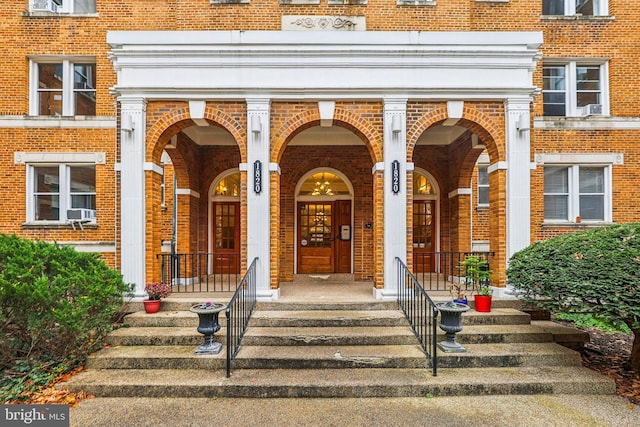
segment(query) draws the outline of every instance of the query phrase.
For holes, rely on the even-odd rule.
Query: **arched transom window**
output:
[[[419,173],[413,173],[413,195],[432,195],[436,194],[434,186],[429,179],[425,176]]]
[[[240,172],[236,172],[228,175],[221,179],[215,188],[213,194],[215,198],[215,196],[240,197]]]
[[[324,171],[311,174],[301,185],[299,191],[299,196],[330,196],[349,195],[350,191],[348,186],[344,180],[339,176],[333,173]]]

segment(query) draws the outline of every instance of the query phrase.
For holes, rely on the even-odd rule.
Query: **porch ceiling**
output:
[[[291,141],[290,145],[302,146],[309,145],[363,145],[362,141],[352,133],[345,129],[335,126],[331,127],[316,127],[305,130],[297,136]],[[192,126],[182,130],[195,144],[203,146],[209,145],[226,146],[235,146],[236,142],[228,132],[216,126]],[[467,130],[459,126],[433,126],[423,133],[418,140],[417,145],[447,145],[451,143],[461,136]]]

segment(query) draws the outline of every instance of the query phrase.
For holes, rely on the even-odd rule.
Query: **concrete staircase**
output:
[[[439,375],[434,377],[428,363],[402,313],[396,309],[396,302],[285,302],[259,303],[235,362],[231,378],[225,378],[225,349],[217,356],[195,356],[194,350],[203,340],[196,330],[197,316],[187,310],[194,301],[172,301],[160,312],[153,315],[137,312],[126,317],[126,327],[114,331],[107,339],[110,346],[90,356],[85,371],[71,378],[66,384],[69,389],[103,397],[399,397],[507,394],[615,394],[614,382],[581,366],[580,354],[556,342],[563,342],[575,347],[588,340],[589,335],[545,321],[530,321],[530,315],[516,309],[513,302],[496,300],[491,313],[478,313],[472,310],[463,315],[464,327],[457,340],[467,348],[467,353],[455,354],[439,352]],[[225,320],[223,312],[219,318],[223,329],[216,334],[216,340],[225,343]]]

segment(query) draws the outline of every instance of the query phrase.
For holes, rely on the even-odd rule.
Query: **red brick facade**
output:
[[[635,75],[640,16],[627,2],[609,0],[609,14],[604,17],[541,17],[541,1],[515,0],[504,2],[454,0],[422,5],[399,5],[394,1],[369,0],[365,5],[330,5],[324,0],[318,5],[283,5],[276,1],[253,1],[247,4],[211,4],[210,0],[97,2],[97,13],[85,16],[29,13],[28,0],[9,2],[0,11],[5,59],[0,76],[0,134],[4,143],[0,151],[0,170],[4,171],[0,191],[5,207],[0,213],[0,232],[77,245],[84,243],[111,247],[101,253],[116,269],[120,264],[120,181],[116,169],[120,159],[119,107],[109,90],[118,82],[106,42],[107,32],[125,30],[280,30],[284,15],[365,16],[367,31],[543,31],[542,58],[533,72],[533,86],[544,87],[542,65],[547,57],[607,61],[610,118],[561,118],[552,120],[543,116],[543,96],[537,96],[532,104],[531,161],[535,165],[537,155],[563,153],[623,154],[624,161],[612,167],[611,191],[612,222],[635,222],[640,198],[633,190],[640,177],[638,97]],[[341,171],[353,185],[353,274],[357,280],[370,280],[379,288],[383,286],[384,250],[383,173],[372,169],[383,160],[383,102],[379,100],[337,100],[332,125],[350,131],[362,145],[288,145],[300,132],[320,125],[317,101],[272,100],[270,107],[270,161],[278,165],[281,172],[269,174],[271,203],[270,212],[271,289],[295,275],[295,186],[310,169],[325,167]],[[146,171],[146,280],[159,280],[162,242],[171,240],[173,203],[178,204],[177,251],[184,253],[207,252],[209,243],[210,188],[220,175],[247,162],[247,104],[241,100],[207,100],[204,118],[212,126],[223,129],[237,145],[200,145],[181,132],[194,124],[186,101],[150,100],[146,105],[146,162],[160,166],[164,150],[172,160],[165,167],[165,200],[162,204],[161,174]],[[457,125],[471,131],[448,145],[427,145],[417,143],[426,130],[439,126],[448,118],[446,101],[409,100],[406,111],[407,161],[435,178],[439,191],[439,249],[443,251],[469,251],[474,241],[490,241],[490,250],[496,252],[496,283],[503,285],[507,256],[507,178],[505,169],[495,168],[489,175],[490,208],[478,210],[476,161],[483,150],[471,146],[470,132],[484,145],[492,165],[508,161],[505,130],[505,106],[502,101],[465,100],[463,116]],[[105,162],[96,164],[96,223],[77,230],[67,223],[45,225],[27,221],[27,166],[14,160],[15,153],[105,153]],[[30,91],[37,85],[30,81],[30,59],[36,61],[51,56],[94,58],[96,66],[96,119],[83,117],[44,117],[30,115]],[[583,228],[585,224],[544,225],[544,165],[531,169],[531,242]],[[247,265],[247,172],[242,169],[240,197],[240,249],[242,270]],[[411,265],[413,224],[407,223],[407,261]],[[412,196],[408,187],[407,218],[412,218]],[[174,173],[179,193],[174,201],[172,189]],[[455,191],[472,188],[472,197]],[[167,148],[175,136],[178,148]]]

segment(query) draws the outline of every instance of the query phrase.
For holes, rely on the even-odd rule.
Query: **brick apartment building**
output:
[[[372,282],[376,298],[393,297],[397,257],[416,271],[440,271],[437,253],[491,250],[495,285],[504,286],[508,256],[535,241],[590,226],[636,221],[640,196],[634,190],[640,174],[639,84],[634,78],[640,52],[640,15],[630,0],[40,0],[6,1],[0,13],[5,64],[1,72],[0,133],[3,138],[0,231],[75,246],[80,250],[98,252],[143,294],[144,283],[161,279],[160,253],[209,254],[208,273],[241,272],[257,257],[258,293],[262,299],[279,298],[279,282],[292,280],[295,274],[346,273]]]

